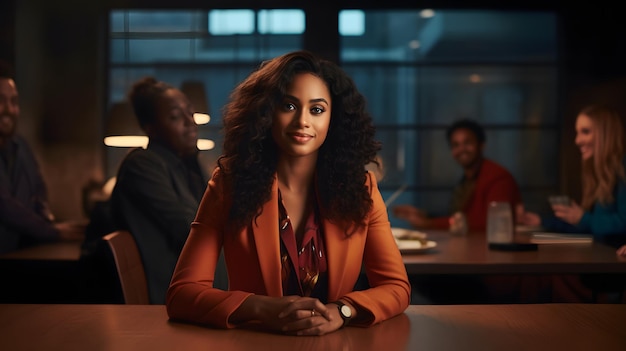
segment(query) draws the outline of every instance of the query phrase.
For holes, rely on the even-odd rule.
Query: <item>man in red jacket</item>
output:
[[[454,190],[452,198],[452,213],[461,212],[465,214],[469,231],[484,232],[486,228],[488,204],[493,201],[510,202],[513,209],[521,200],[519,188],[514,178],[508,170],[483,156],[483,151],[486,139],[484,130],[478,123],[472,120],[464,119],[454,123],[448,128],[446,133],[453,158],[463,167],[463,177]],[[396,217],[406,220],[413,226],[420,229],[448,229],[450,224],[450,216],[431,218],[423,211],[410,205],[398,205],[393,208],[393,213]]]
[[[493,201],[510,202],[513,209],[521,200],[519,188],[513,176],[505,168],[483,156],[483,151],[486,139],[484,129],[475,121],[464,119],[456,122],[449,126],[446,134],[450,147],[452,156],[463,169],[463,177],[453,190],[451,208],[451,213],[461,212],[465,214],[469,231],[479,234],[486,232],[487,214],[489,203]],[[496,276],[485,277],[470,275],[425,275],[418,277],[411,277],[412,287],[412,304],[455,304],[474,303],[509,302],[518,301],[520,283],[516,277],[511,278]],[[451,222],[451,216],[430,217],[423,211],[410,205],[398,205],[392,209],[395,216],[406,221],[418,229],[441,229],[448,230]]]

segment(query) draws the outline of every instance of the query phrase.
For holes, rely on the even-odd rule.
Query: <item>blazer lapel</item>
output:
[[[347,263],[350,258],[350,238],[346,236],[344,230],[339,226],[324,219],[323,224],[326,244],[325,248],[328,262],[328,301],[336,301],[340,297],[340,292],[345,290],[343,286],[345,279]]]
[[[350,238],[346,235],[342,225],[335,224],[326,219],[322,219],[322,225],[325,244],[325,249],[327,257],[328,289],[327,301],[335,301],[341,297],[339,292],[343,291],[344,278],[346,274],[349,260]],[[317,203],[319,207],[321,217],[324,218],[324,214],[327,209],[323,208],[319,189],[316,188]],[[316,185],[317,183],[317,173],[316,175]]]
[[[278,211],[278,184],[275,179],[272,189],[271,199],[263,207],[261,215],[252,224],[253,234],[261,271],[268,296],[282,296],[281,268],[280,259],[280,247],[278,227],[279,216]]]

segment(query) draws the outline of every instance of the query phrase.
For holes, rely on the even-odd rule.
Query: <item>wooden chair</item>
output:
[[[110,248],[116,268],[125,304],[149,304],[149,298],[147,282],[145,273],[140,254],[135,241],[130,232],[123,230],[119,230],[103,236],[103,241],[107,244],[103,246]]]

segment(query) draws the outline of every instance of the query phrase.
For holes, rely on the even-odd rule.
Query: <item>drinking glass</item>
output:
[[[513,220],[512,209],[509,202],[491,202],[488,209],[487,228],[487,239],[488,243],[509,243],[513,242],[514,225]]]

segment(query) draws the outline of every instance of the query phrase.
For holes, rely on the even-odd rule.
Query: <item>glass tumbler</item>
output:
[[[509,202],[491,202],[489,205],[487,219],[487,239],[488,243],[509,243],[513,242],[514,225],[513,220],[512,209]]]

